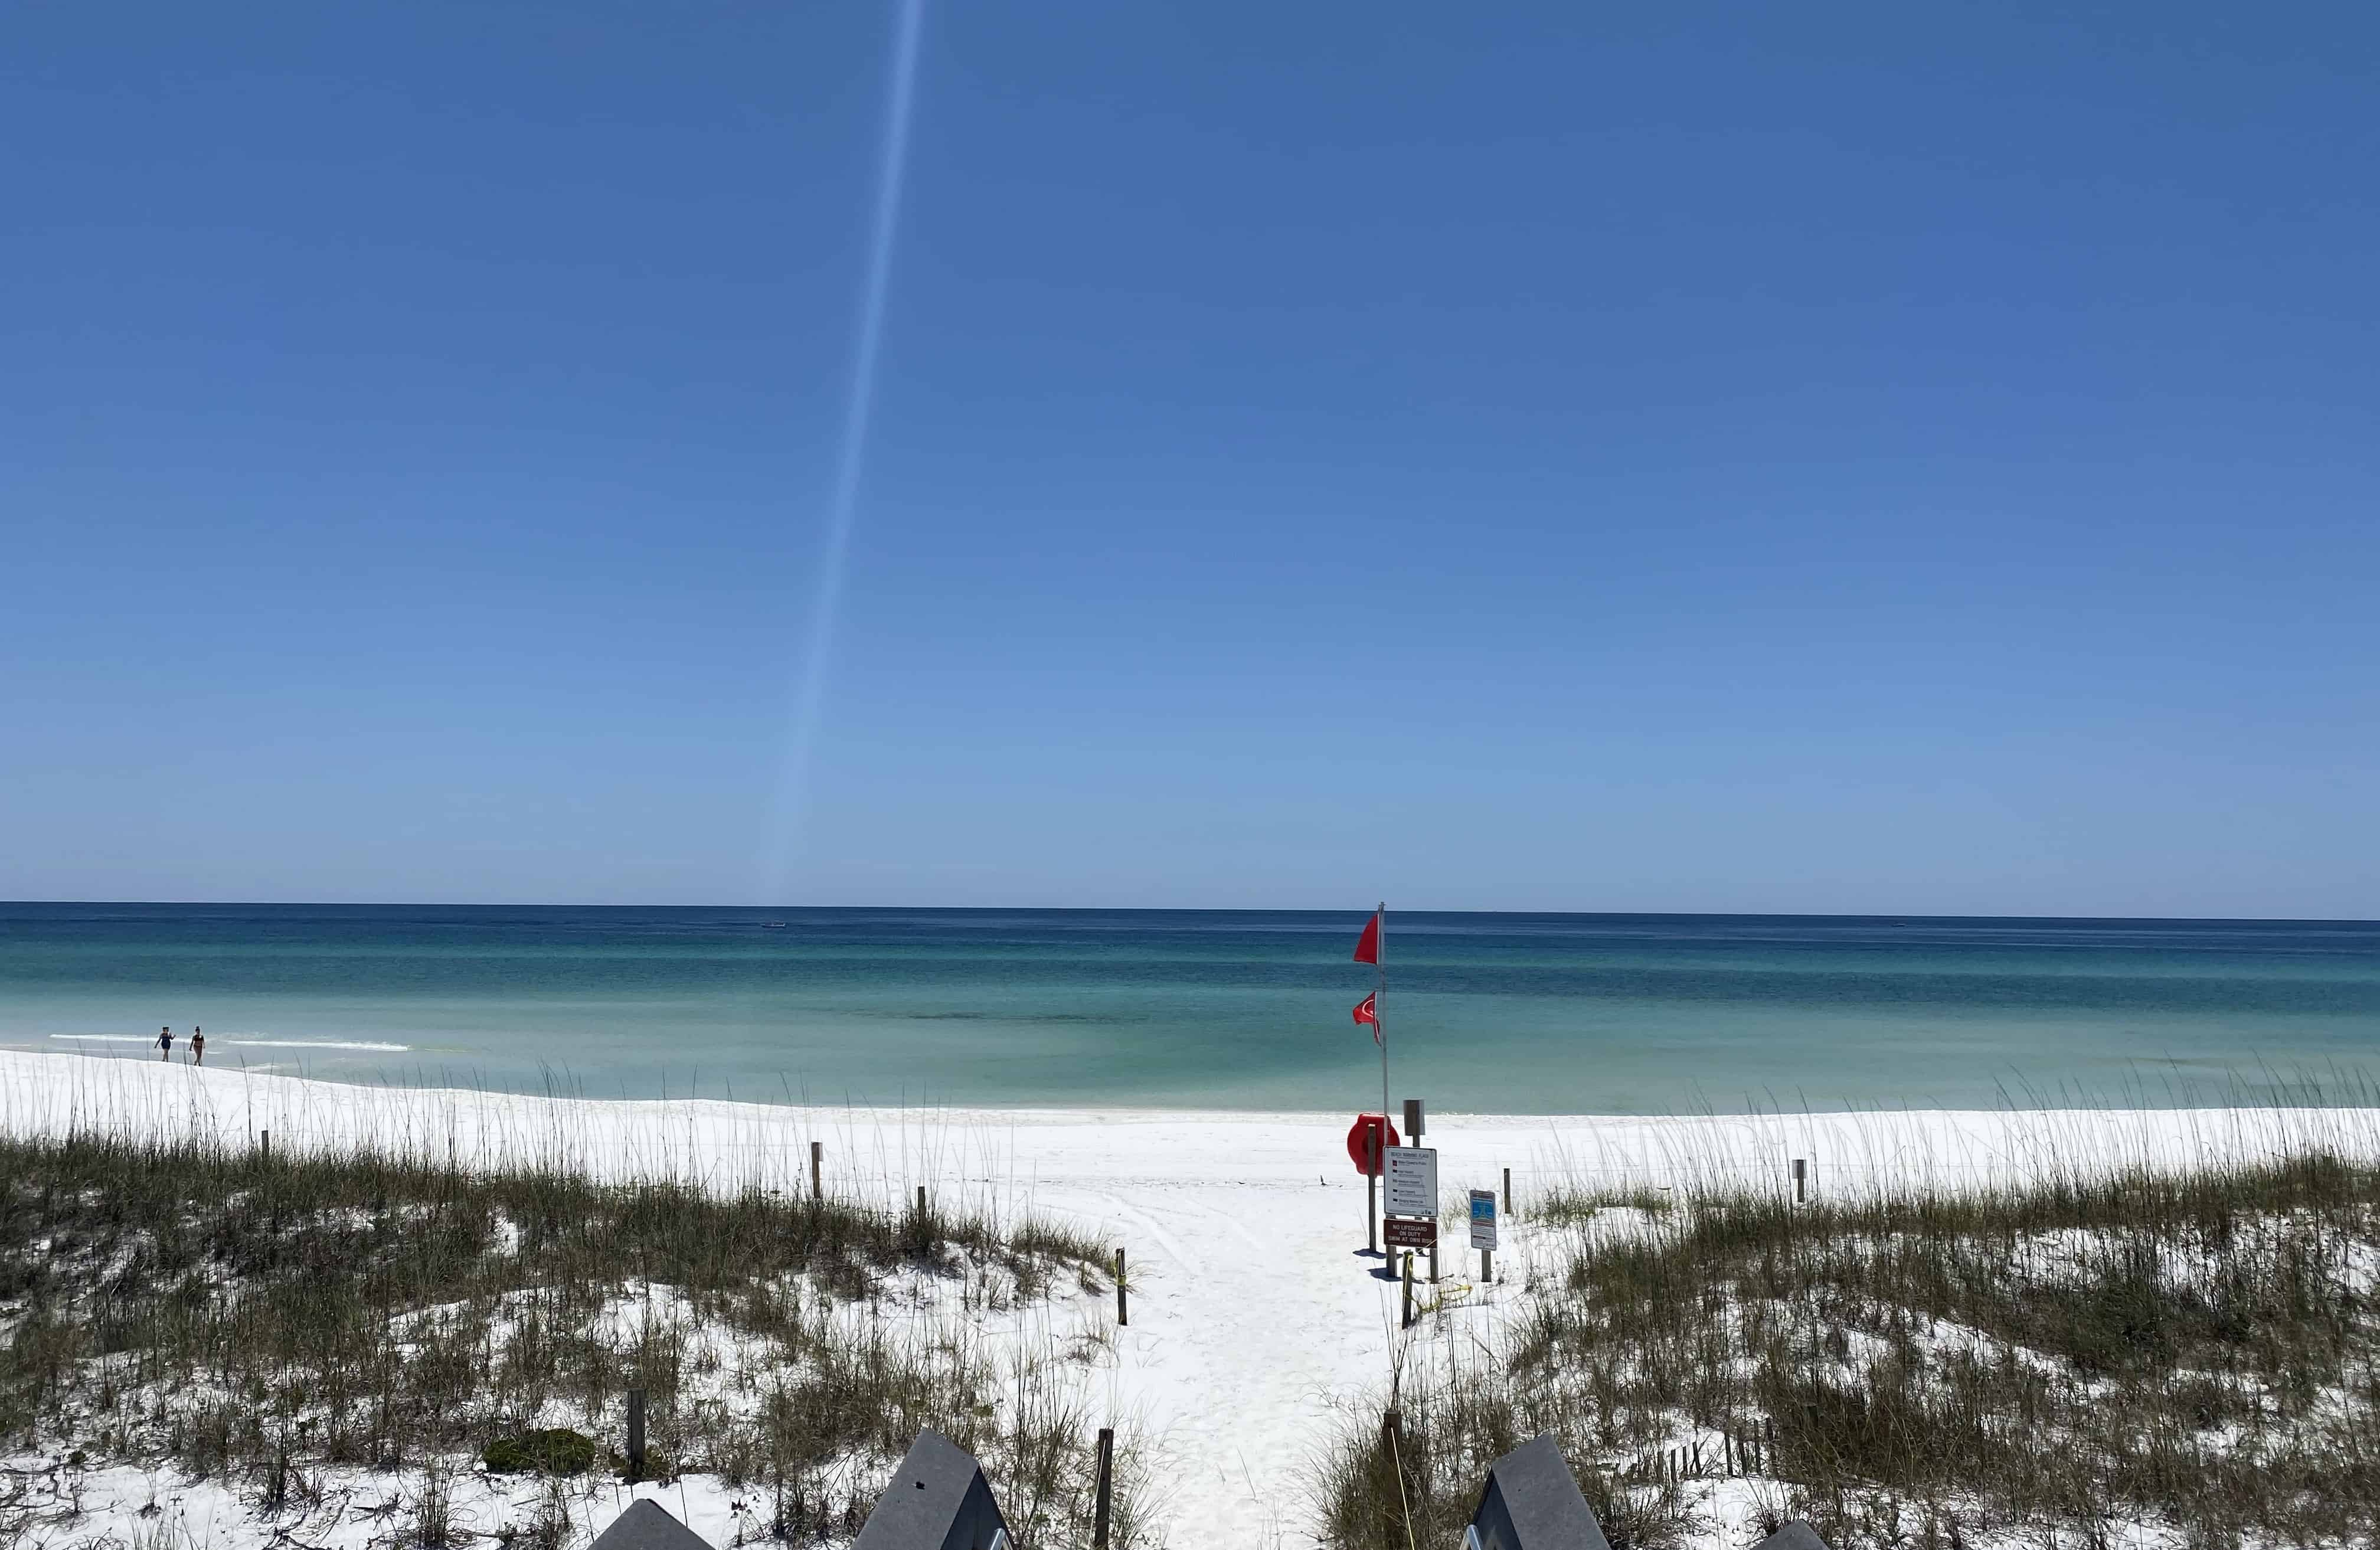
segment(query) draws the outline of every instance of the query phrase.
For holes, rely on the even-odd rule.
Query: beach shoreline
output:
[[[14,1133],[202,1134],[228,1144],[271,1131],[281,1147],[373,1144],[478,1166],[559,1162],[613,1178],[645,1169],[732,1184],[782,1185],[781,1164],[794,1157],[807,1187],[808,1143],[828,1144],[839,1180],[925,1182],[957,1165],[951,1144],[963,1137],[971,1168],[981,1169],[988,1140],[1002,1136],[1014,1160],[1096,1165],[1103,1178],[1172,1177],[1151,1163],[1218,1131],[1232,1137],[1236,1172],[1352,1174],[1342,1138],[1359,1108],[1324,1111],[1101,1106],[835,1105],[716,1097],[599,1097],[468,1087],[371,1084],[246,1068],[0,1048],[0,1105]],[[1578,1186],[1782,1182],[1791,1158],[1807,1159],[1829,1191],[1973,1182],[2002,1187],[2058,1168],[2195,1167],[2258,1157],[2281,1145],[2325,1144],[2360,1156],[2380,1107],[2312,1102],[2243,1106],[2152,1107],[2082,1103],[2058,1108],[1781,1109],[1658,1115],[1427,1112],[1426,1143],[1460,1151],[1468,1166]]]

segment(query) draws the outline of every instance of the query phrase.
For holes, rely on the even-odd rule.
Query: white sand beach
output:
[[[2380,1119],[2374,1110],[2240,1109],[1918,1112],[1645,1119],[1432,1115],[1425,1141],[1439,1150],[1441,1189],[1450,1203],[1512,1176],[1514,1198],[1494,1284],[1480,1284],[1459,1230],[1448,1233],[1438,1295],[1448,1306],[1401,1336],[1395,1286],[1364,1255],[1364,1185],[1343,1151],[1350,1114],[809,1108],[710,1101],[611,1102],[478,1093],[370,1088],[140,1060],[0,1052],[0,1114],[13,1134],[212,1135],[244,1144],[269,1131],[275,1150],[379,1145],[479,1166],[557,1159],[605,1177],[661,1176],[807,1191],[810,1141],[823,1142],[827,1190],[892,1205],[923,1184],[942,1198],[1010,1217],[1027,1212],[1094,1226],[1127,1249],[1133,1289],[1130,1324],[1085,1375],[1103,1412],[1144,1431],[1155,1448],[1157,1500],[1177,1543],[1305,1544],[1309,1468],[1325,1437],[1387,1390],[1393,1356],[1422,1362],[1448,1343],[1487,1338],[1525,1284],[1575,1238],[1532,1230],[1530,1199],[1560,1184],[1679,1187],[1725,1175],[1786,1190],[1790,1159],[1810,1158],[1814,1189],[1835,1195],[1905,1183],[2017,1183],[2060,1170],[2251,1158],[2316,1141],[2371,1156]],[[87,1483],[92,1524],[167,1497],[191,1547],[264,1544],[236,1496],[136,1471],[114,1470]],[[694,1477],[654,1491],[716,1544],[737,1537],[732,1492]],[[372,1537],[365,1525],[309,1543],[361,1545]],[[1103,1302],[1080,1316],[1112,1319]]]

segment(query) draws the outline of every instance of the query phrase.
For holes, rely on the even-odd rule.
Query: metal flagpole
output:
[[[1375,944],[1376,989],[1373,999],[1374,1025],[1381,1051],[1383,1095],[1381,1113],[1383,1122],[1382,1132],[1384,1139],[1390,1113],[1388,1058],[1384,1023],[1380,1013],[1380,998],[1385,988],[1385,902],[1381,902],[1375,916],[1380,927]]]
[[[1381,1151],[1378,1159],[1380,1170],[1382,1221],[1385,1217],[1386,1194],[1385,1179],[1387,1137],[1390,1121],[1390,1089],[1385,1026],[1379,1004],[1385,988],[1385,903],[1383,900],[1376,913],[1377,930],[1375,940],[1376,987],[1372,997],[1373,1024],[1381,1053],[1382,1087],[1381,1125],[1378,1132]],[[1394,1251],[1387,1246],[1383,1234],[1383,1263],[1394,1266]]]

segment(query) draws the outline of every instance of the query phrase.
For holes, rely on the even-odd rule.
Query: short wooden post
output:
[[[270,1132],[269,1129],[260,1131],[260,1153],[261,1161],[269,1164],[271,1157]]]
[[[1508,1219],[1512,1214],[1512,1169],[1507,1167],[1502,1169],[1503,1195],[1503,1210]]]
[[[640,1387],[629,1389],[627,1396],[627,1454],[629,1483],[633,1486],[642,1480],[646,1459],[645,1415],[646,1391]]]
[[[1428,1280],[1433,1285],[1439,1284],[1439,1253],[1437,1241],[1433,1240],[1428,1252]]]
[[[1410,1328],[1415,1321],[1414,1307],[1414,1255],[1408,1249],[1402,1253],[1402,1327]]]
[[[920,1230],[922,1234],[927,1217],[927,1191],[925,1186],[921,1184],[917,1188],[916,1206]]]
[[[810,1143],[810,1167],[813,1201],[822,1201],[822,1143],[815,1140]]]
[[[1806,1159],[1796,1157],[1791,1161],[1791,1174],[1795,1205],[1806,1203],[1806,1184],[1807,1179]]]
[[[1394,1478],[1392,1483],[1397,1486],[1396,1497],[1401,1506],[1404,1500],[1402,1477],[1402,1413],[1398,1409],[1390,1409],[1384,1412],[1381,1429],[1382,1452]],[[1400,1511],[1399,1520],[1390,1522],[1385,1543],[1389,1550],[1407,1550],[1409,1526],[1401,1520],[1404,1515]]]
[[[1483,1283],[1492,1282],[1492,1251],[1483,1248],[1480,1252],[1480,1260],[1481,1264],[1480,1276]]]
[[[1096,1487],[1093,1550],[1106,1550],[1110,1543],[1113,1441],[1113,1428],[1100,1428],[1098,1435],[1097,1480]]]
[[[1114,1278],[1117,1304],[1117,1321],[1120,1327],[1128,1326],[1128,1313],[1125,1251],[1120,1245],[1116,1251]]]

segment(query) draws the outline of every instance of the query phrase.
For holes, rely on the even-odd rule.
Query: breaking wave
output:
[[[375,1052],[408,1052],[412,1047],[399,1043],[373,1041],[285,1039],[221,1035],[210,1038],[210,1043],[228,1047],[287,1048],[312,1048]],[[51,1038],[81,1042],[124,1042],[139,1044],[154,1044],[155,1036],[146,1035],[52,1034]],[[188,1035],[176,1034],[176,1045],[187,1044]]]

